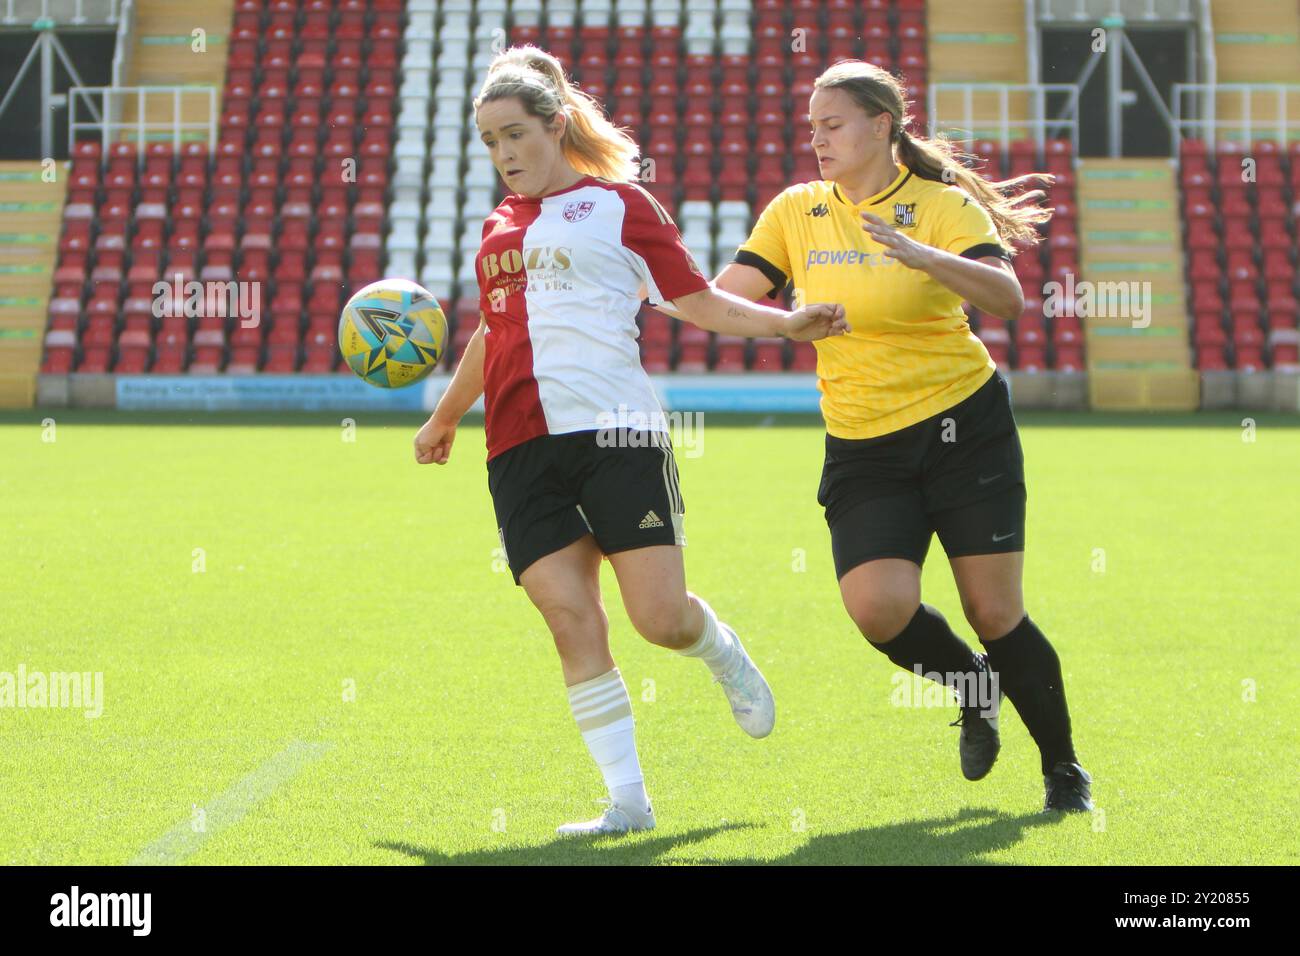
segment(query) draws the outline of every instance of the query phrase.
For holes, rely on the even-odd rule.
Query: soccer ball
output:
[[[352,296],[343,309],[339,324],[338,339],[341,353],[351,369],[367,383],[382,388],[400,388],[419,381],[432,371],[444,354],[448,336],[446,316],[433,295],[418,284],[404,279],[387,278],[366,286]]]

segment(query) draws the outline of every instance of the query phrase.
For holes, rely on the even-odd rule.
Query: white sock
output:
[[[733,662],[735,645],[727,633],[720,625],[718,618],[709,604],[697,595],[692,595],[704,611],[706,620],[703,632],[695,643],[678,651],[683,655],[701,658],[715,676],[721,676]]]
[[[634,723],[630,706],[630,698],[617,667],[606,673],[567,688],[571,709],[584,741],[600,769],[613,802],[622,807],[644,812],[649,806],[634,740]]]

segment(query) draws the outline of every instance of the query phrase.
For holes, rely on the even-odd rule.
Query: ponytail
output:
[[[1054,209],[1036,204],[1047,195],[1042,189],[1023,189],[1037,182],[1051,183],[1055,178],[1047,174],[1031,174],[1000,181],[991,181],[959,160],[968,156],[957,151],[948,140],[913,137],[900,127],[895,141],[899,162],[921,178],[941,181],[959,186],[987,211],[1003,241],[1032,246],[1042,240],[1035,226],[1050,219]]]

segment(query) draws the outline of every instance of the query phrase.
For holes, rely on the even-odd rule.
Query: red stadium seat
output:
[[[792,358],[790,367],[791,371],[810,372],[816,370],[817,356],[815,348],[811,343],[805,342],[791,342],[792,352]]]
[[[751,367],[753,371],[772,372],[781,372],[784,367],[784,346],[780,343],[775,343],[764,341],[758,341],[754,347],[753,361]]]

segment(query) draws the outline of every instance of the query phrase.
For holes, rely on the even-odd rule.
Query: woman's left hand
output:
[[[863,229],[876,241],[885,247],[890,257],[911,268],[925,270],[931,261],[934,249],[927,245],[910,239],[897,229],[871,213],[863,212],[861,216],[863,221]]]

